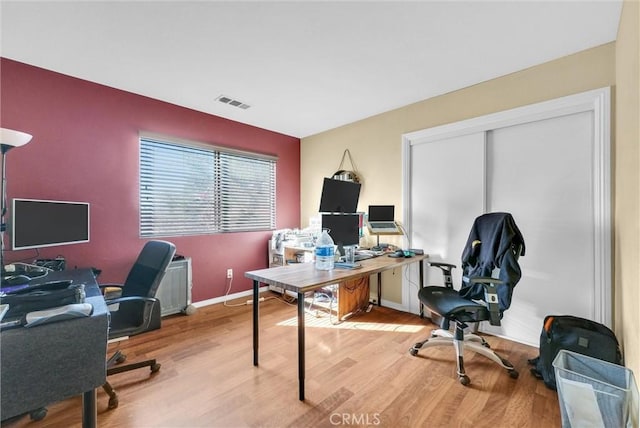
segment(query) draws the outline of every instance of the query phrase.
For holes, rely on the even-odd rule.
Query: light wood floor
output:
[[[511,379],[504,369],[470,352],[464,361],[472,384],[465,388],[456,379],[453,348],[434,348],[422,351],[419,357],[409,355],[408,350],[413,343],[426,337],[434,326],[414,315],[377,307],[335,327],[327,315],[307,317],[307,345],[306,402],[298,401],[296,308],[273,298],[261,303],[260,367],[252,366],[251,306],[231,307],[217,305],[201,308],[192,316],[175,315],[164,319],[162,329],[131,338],[109,348],[122,347],[131,362],[149,356],[157,357],[163,368],[153,376],[145,369],[111,376],[110,381],[119,394],[119,408],[107,410],[108,398],[102,389],[98,390],[98,426],[104,427],[297,427],[372,426],[391,427],[560,427],[560,419],[557,395],[528,373],[527,359],[537,355],[537,349],[488,336],[491,347],[512,362],[521,374],[517,380]],[[45,420],[33,422],[27,416],[3,423],[7,427],[64,427],[81,426],[81,402],[78,397],[50,405]]]

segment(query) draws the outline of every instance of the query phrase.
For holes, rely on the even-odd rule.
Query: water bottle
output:
[[[316,269],[321,270],[332,270],[334,267],[334,243],[331,237],[328,233],[328,229],[324,229],[320,237],[316,243],[315,250],[315,264]]]

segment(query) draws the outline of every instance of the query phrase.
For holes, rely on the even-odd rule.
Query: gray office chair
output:
[[[430,286],[422,288],[418,294],[419,301],[432,313],[432,318],[440,318],[440,328],[432,331],[429,338],[416,344],[408,351],[415,357],[421,349],[437,346],[453,346],[456,352],[457,372],[461,384],[467,385],[471,382],[465,371],[463,355],[466,349],[476,352],[495,362],[506,370],[513,379],[518,378],[518,372],[511,363],[491,350],[488,343],[480,336],[472,333],[465,334],[463,330],[468,327],[467,323],[489,321],[491,325],[499,325],[504,311],[510,307],[514,287],[521,278],[521,271],[517,260],[525,251],[524,240],[510,213],[490,213],[478,217],[474,223],[462,255],[462,285],[459,291],[453,288],[451,273],[455,265],[446,263],[430,262],[430,266],[441,269],[444,277],[445,286]],[[451,321],[455,324],[454,333],[449,330]],[[497,279],[491,276],[498,269]]]
[[[157,329],[161,327],[161,311],[160,302],[155,296],[169,264],[175,253],[175,245],[165,241],[149,241],[144,246],[123,284],[99,284],[102,289],[112,289],[104,296],[110,311],[110,318],[109,339],[131,336]],[[121,365],[127,357],[118,350],[107,360],[107,376],[148,366],[153,374],[160,370],[160,364],[154,359]],[[102,387],[110,397],[108,408],[112,409],[118,406],[118,396],[108,380]],[[118,287],[118,291],[113,292],[113,287]],[[119,297],[111,298],[115,293]]]

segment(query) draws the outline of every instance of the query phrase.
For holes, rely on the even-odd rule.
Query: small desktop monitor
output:
[[[89,204],[82,202],[57,201],[26,199],[14,199],[12,207],[12,250],[20,250],[89,242]]]
[[[357,208],[361,185],[354,182],[325,178],[323,184],[319,212],[324,213],[355,213]]]
[[[322,214],[322,229],[328,229],[329,234],[334,242],[334,244],[338,246],[340,254],[343,254],[342,247],[349,246],[358,245],[360,237],[360,214]]]

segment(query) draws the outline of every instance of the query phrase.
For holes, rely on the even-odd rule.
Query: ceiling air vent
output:
[[[221,95],[215,99],[218,101],[235,107],[237,107],[245,110],[251,107],[251,106],[240,101],[223,95]]]

